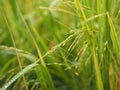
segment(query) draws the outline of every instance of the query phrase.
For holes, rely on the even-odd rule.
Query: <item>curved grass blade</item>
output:
[[[114,48],[119,59],[120,60],[120,49],[117,36],[115,28],[112,20],[109,14],[110,13],[107,13],[109,25],[110,25],[110,34]],[[119,61],[119,62],[120,62],[120,61]]]
[[[18,73],[7,83],[2,87],[2,90],[5,90],[14,82],[21,76],[27,72],[29,70],[34,67],[38,65],[39,64],[34,63],[29,65],[23,69]]]
[[[6,53],[16,55],[16,51],[18,55],[21,56],[22,56],[28,59],[29,60],[31,61],[29,62],[33,62],[38,59],[37,58],[37,57],[30,53],[26,51],[19,49],[18,49],[14,47],[10,47],[2,45],[1,47],[0,45],[0,50],[5,52]]]

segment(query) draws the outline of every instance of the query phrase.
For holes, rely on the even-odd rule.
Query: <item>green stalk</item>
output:
[[[104,88],[106,89],[110,89],[109,86],[110,88],[109,83],[109,68],[111,60],[109,51],[107,47],[112,48],[111,45],[110,32],[110,28],[109,28],[107,16],[104,16],[102,22],[103,20],[103,24],[102,25],[104,29],[104,43],[108,42],[107,43],[105,47],[106,48],[104,54],[103,62],[102,73],[103,80],[104,84]],[[105,13],[108,12],[109,5],[107,4],[109,0],[102,0],[103,4],[103,11],[101,12]]]
[[[86,27],[87,31],[85,31],[86,35],[90,36],[86,38],[88,39],[87,40],[89,41],[89,44],[93,45],[89,47],[91,47],[91,52],[93,53],[93,57],[95,72],[96,72],[95,75],[96,73],[96,78],[97,86],[98,90],[104,90],[102,81],[101,74],[98,63],[97,57],[96,56],[95,43],[94,33],[91,31],[90,30],[90,29],[87,23],[86,24],[81,26],[83,27],[81,28]],[[79,0],[74,0],[75,7],[77,8],[78,15],[82,17],[81,19],[80,17],[80,21],[86,21],[86,16],[84,12],[83,8],[80,3]]]

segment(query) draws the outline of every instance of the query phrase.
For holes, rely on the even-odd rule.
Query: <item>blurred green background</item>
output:
[[[0,87],[4,90],[4,89],[11,90],[120,90],[120,77],[119,75],[120,71],[119,67],[120,63],[120,48],[119,43],[120,35],[120,0],[0,0]],[[13,76],[20,72],[22,73],[17,79]],[[35,63],[39,64],[33,68],[31,65]],[[24,75],[24,71],[27,66],[31,69],[26,70]],[[9,85],[11,79],[15,82],[13,82]],[[4,87],[8,85],[8,88]]]

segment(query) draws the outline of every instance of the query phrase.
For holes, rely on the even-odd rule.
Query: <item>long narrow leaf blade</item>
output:
[[[26,67],[18,73],[7,83],[2,87],[2,90],[5,90],[14,82],[21,76],[27,72],[29,70],[34,67],[38,65],[39,64],[34,64],[36,63],[32,64],[31,64]]]

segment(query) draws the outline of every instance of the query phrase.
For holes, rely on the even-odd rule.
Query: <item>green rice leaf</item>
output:
[[[5,90],[14,82],[21,76],[27,72],[29,70],[34,67],[38,65],[39,64],[36,64],[34,63],[29,65],[23,69],[18,73],[8,82],[2,87],[2,90]]]

